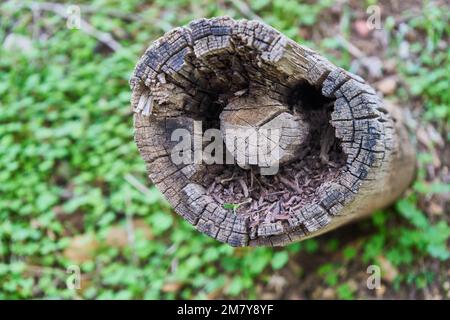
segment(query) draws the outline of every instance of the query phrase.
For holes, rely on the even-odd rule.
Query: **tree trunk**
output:
[[[359,77],[335,66],[317,53],[294,42],[272,28],[260,22],[223,18],[193,20],[187,27],[174,29],[153,43],[138,62],[131,81],[136,143],[147,166],[150,179],[162,192],[177,212],[200,231],[218,240],[234,246],[266,246],[283,245],[320,234],[367,215],[392,203],[410,184],[414,174],[414,152],[400,118],[395,118],[394,112],[385,108],[374,90]],[[213,154],[216,160],[223,156],[236,161],[232,164],[195,160],[195,155],[205,157],[208,143],[200,138],[209,138],[213,128],[219,129],[223,140]],[[190,153],[184,153],[184,163],[173,161],[174,148],[181,146],[172,135],[176,129],[184,129],[193,139],[185,141]],[[260,148],[260,142],[252,148],[250,135],[239,136],[243,132],[256,132],[259,139],[261,132],[277,133],[274,139],[268,137],[269,147]],[[230,135],[231,129],[240,131],[237,137]]]

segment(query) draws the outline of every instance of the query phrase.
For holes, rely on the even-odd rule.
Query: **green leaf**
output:
[[[353,247],[349,246],[346,246],[343,251],[343,255],[346,260],[352,260],[357,254],[357,249]]]
[[[229,209],[236,210],[239,206],[239,204],[229,203],[224,203],[223,206],[224,209]]]
[[[173,222],[173,218],[171,214],[166,212],[161,211],[157,211],[150,217],[150,221],[152,226],[152,230],[157,234],[161,234],[163,232],[167,230],[172,226]]]
[[[399,213],[404,217],[412,224],[416,227],[419,228],[424,229],[428,227],[429,223],[427,219],[423,213],[416,207],[414,203],[410,202],[412,201],[408,199],[400,199],[396,204],[396,208]]]
[[[273,269],[276,270],[280,269],[286,265],[289,260],[289,256],[287,251],[279,251],[274,254],[271,264]]]
[[[350,285],[346,283],[343,284],[337,287],[336,292],[339,298],[345,300],[353,300],[354,298],[354,289],[350,287]]]
[[[240,276],[235,276],[228,287],[227,288],[226,292],[231,296],[235,296],[239,295],[244,288],[244,282],[242,277]]]

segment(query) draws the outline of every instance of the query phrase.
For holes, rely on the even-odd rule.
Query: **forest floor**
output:
[[[0,253],[0,298],[151,299],[253,298],[272,299],[450,299],[449,225],[450,215],[450,9],[447,1],[335,1],[253,0],[143,1],[81,0],[75,7],[65,3],[4,1],[0,6]],[[316,50],[337,65],[360,75],[384,96],[385,102],[404,108],[407,124],[417,147],[417,175],[414,183],[392,207],[376,212],[371,218],[340,228],[325,235],[281,248],[232,248],[200,234],[174,213],[146,177],[144,162],[140,159],[133,138],[128,79],[139,57],[150,43],[165,32],[196,18],[222,15],[238,18],[261,19],[300,43]],[[74,290],[66,285],[68,273],[75,268],[81,271],[81,288]],[[381,269],[381,284],[374,290],[367,286],[371,265]],[[78,12],[85,23],[81,29],[73,28],[72,16]]]

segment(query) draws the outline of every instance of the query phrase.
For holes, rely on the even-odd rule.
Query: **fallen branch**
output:
[[[394,202],[412,182],[415,168],[415,153],[401,118],[386,107],[373,89],[362,78],[334,65],[315,51],[298,44],[261,22],[220,18],[194,20],[186,27],[173,30],[153,43],[139,61],[131,79],[135,132],[135,141],[146,163],[150,179],[159,188],[176,211],[201,232],[233,246],[267,246],[282,245],[315,236],[366,216]],[[202,120],[221,131],[222,144],[238,164],[174,163],[170,155],[175,144],[170,139],[173,130],[183,128],[192,136],[196,133],[194,124]],[[266,148],[250,148],[250,136],[243,136],[238,142],[225,132],[228,128],[253,132],[262,128],[280,132],[279,141],[270,139],[279,150],[274,163]],[[365,55],[350,43],[340,39],[354,56],[362,59]],[[261,174],[267,164],[277,163],[279,170],[270,175]],[[255,174],[251,168],[259,168],[260,174]],[[142,105],[149,103],[148,113]]]

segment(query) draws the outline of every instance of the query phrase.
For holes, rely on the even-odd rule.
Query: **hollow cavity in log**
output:
[[[263,23],[245,20],[235,21],[229,18],[193,20],[187,27],[175,29],[153,43],[141,58],[130,81],[135,123],[135,139],[142,156],[147,163],[150,178],[165,195],[176,211],[202,232],[234,246],[259,245],[279,245],[316,235],[363,216],[393,201],[408,186],[413,174],[413,153],[400,123],[395,123],[372,88],[359,77],[333,65],[315,52],[294,42]],[[172,134],[177,129],[185,129],[195,139],[200,138],[213,128],[221,131],[224,153],[237,161],[233,164],[224,164],[197,162],[176,164],[171,157],[175,144]],[[279,132],[279,137],[268,148],[256,156],[256,149],[249,148],[249,137],[244,138],[245,152],[240,152],[239,145],[228,133],[235,129],[263,132]],[[263,175],[259,169],[273,166],[275,162],[278,167],[274,175]],[[189,142],[192,154],[198,154],[198,146]],[[275,157],[270,156],[274,144],[278,151]]]

